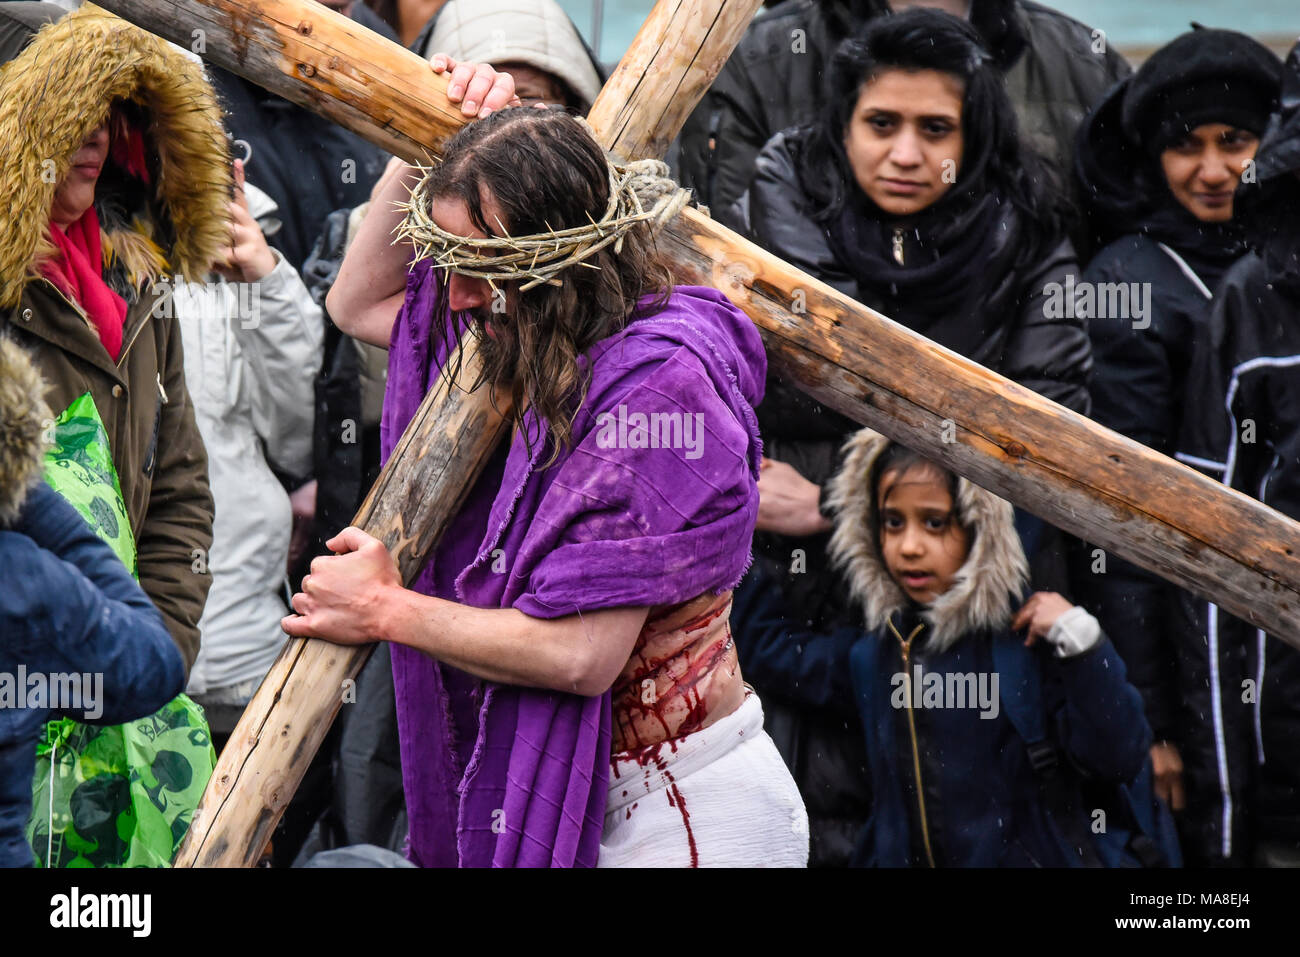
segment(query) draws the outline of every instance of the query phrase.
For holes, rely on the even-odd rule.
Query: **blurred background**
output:
[[[1107,37],[1135,66],[1156,48],[1188,29],[1190,22],[1247,33],[1284,55],[1300,34],[1300,0],[1059,0],[1049,5],[1105,33]],[[653,0],[558,0],[596,51],[601,62],[609,67],[617,63],[653,6]]]

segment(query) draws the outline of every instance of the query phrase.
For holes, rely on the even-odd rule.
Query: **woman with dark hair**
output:
[[[812,127],[788,129],[772,138],[760,154],[747,202],[750,236],[774,254],[923,335],[1074,410],[1087,412],[1088,340],[1081,321],[1050,310],[1050,290],[1076,267],[1042,164],[1023,150],[1001,76],[972,25],[937,10],[917,9],[875,20],[837,49],[827,72],[825,106]],[[754,541],[758,560],[769,563],[783,585],[791,621],[829,627],[847,613],[843,588],[826,566],[828,521],[819,511],[822,487],[835,471],[841,443],[859,427],[772,375],[758,415],[768,457],[760,484],[759,532]],[[864,790],[853,778],[864,762],[840,720],[816,732],[821,716],[805,713],[772,731],[790,761],[810,760],[808,776],[795,769],[811,808],[820,806],[824,828],[813,832],[813,858],[844,862],[866,809],[851,796]],[[747,676],[775,700],[792,679],[781,665],[784,649],[770,648],[771,657],[746,647],[743,622],[734,622]],[[1046,577],[1040,524],[1019,521],[1039,582],[1059,590],[1061,575]],[[834,785],[808,785],[812,777],[848,782],[840,797],[833,796]],[[827,738],[823,748],[810,735]]]
[[[1271,51],[1242,33],[1195,28],[1153,53],[1134,77],[1118,85],[1079,129],[1077,171],[1092,240],[1104,245],[1081,276],[1074,308],[1087,320],[1094,352],[1093,417],[1103,424],[1166,455],[1176,450],[1194,347],[1203,336],[1224,274],[1248,251],[1233,194],[1243,177],[1248,191],[1255,180],[1254,157],[1281,84],[1282,63]],[[1172,590],[1159,576],[1113,557],[1105,567],[1089,561],[1077,568],[1075,594],[1095,609],[1105,631],[1112,635],[1143,698],[1157,741],[1152,751],[1158,790],[1178,812],[1190,801],[1188,832],[1218,833],[1218,826],[1193,822],[1219,818],[1226,793],[1224,742],[1249,730],[1225,726],[1223,708],[1212,696],[1205,636],[1181,633],[1168,610]],[[1213,859],[1214,837],[1189,839],[1190,853]],[[1193,793],[1185,794],[1182,768],[1185,755]]]
[[[1287,516],[1300,521],[1300,289],[1300,71],[1299,42],[1285,61],[1278,110],[1271,116],[1258,145],[1252,182],[1243,184],[1234,199],[1252,251],[1240,258],[1223,278],[1191,357],[1178,457]],[[1193,703],[1198,746],[1185,751],[1193,845],[1200,859],[1272,866],[1300,866],[1300,653],[1279,635],[1270,635],[1187,593],[1179,592],[1174,616],[1178,635],[1188,644],[1213,651],[1204,666],[1201,697]],[[1206,779],[1208,787],[1197,789],[1198,776]],[[1294,553],[1294,542],[1276,545]]]

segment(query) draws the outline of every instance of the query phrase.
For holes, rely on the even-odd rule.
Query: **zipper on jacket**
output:
[[[912,694],[910,662],[910,650],[912,642],[924,628],[924,623],[917,625],[905,640],[890,619],[888,626],[900,643],[904,668],[905,690],[905,706],[907,713],[917,797],[923,843],[928,863],[931,868],[936,867],[929,836],[928,822],[925,807],[918,739],[912,705]]]
[[[126,359],[130,349],[134,344],[152,316],[152,311],[150,310],[145,313],[143,318],[132,331],[131,337],[123,346],[120,352],[117,362],[117,366],[121,369],[123,363]]]
[[[893,253],[893,257],[899,265],[904,265],[904,230],[900,227],[895,227],[893,231],[893,238],[892,243]]]

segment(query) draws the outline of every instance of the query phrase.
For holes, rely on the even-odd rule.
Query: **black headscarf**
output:
[[[1076,169],[1093,251],[1119,237],[1140,232],[1177,250],[1211,286],[1247,248],[1239,217],[1227,223],[1204,223],[1174,198],[1159,163],[1159,154],[1176,138],[1204,123],[1223,122],[1260,134],[1275,103],[1281,76],[1281,63],[1269,50],[1249,37],[1231,31],[1194,29],[1157,51],[1134,76],[1117,83],[1080,126],[1076,141]]]
[[[1283,65],[1268,49],[1247,36],[1227,30],[1191,30],[1155,52],[1136,74],[1116,84],[1080,125],[1075,144],[1075,171],[1083,201],[1092,253],[1123,235],[1141,233],[1178,251],[1211,286],[1248,249],[1239,216],[1228,222],[1202,222],[1174,197],[1160,165],[1160,153],[1174,138],[1209,122],[1224,122],[1260,134],[1276,99]],[[1187,90],[1196,90],[1195,98],[1188,99]]]
[[[1263,45],[1243,34],[1226,30],[1194,28],[1156,51],[1134,75],[1123,100],[1121,119],[1124,131],[1130,140],[1141,144],[1149,156],[1156,157],[1171,143],[1202,124],[1219,122],[1260,134],[1276,104],[1282,69],[1280,60]]]
[[[979,289],[988,276],[1001,276],[1011,268],[1019,251],[1018,230],[1007,226],[1019,221],[986,177],[991,144],[985,137],[981,154],[963,157],[961,181],[929,207],[910,217],[893,217],[879,209],[860,189],[854,189],[839,215],[829,223],[827,233],[833,253],[864,288],[875,289],[908,303],[909,307],[929,316],[950,312]],[[903,263],[899,263],[895,253],[895,235],[901,236]]]

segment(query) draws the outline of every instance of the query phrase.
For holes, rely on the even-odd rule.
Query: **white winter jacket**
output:
[[[185,375],[208,456],[211,488],[215,501],[214,539],[208,560],[213,582],[200,623],[201,647],[186,690],[197,695],[264,677],[285,639],[278,622],[288,612],[283,598],[292,519],[288,495],[270,468],[302,478],[311,473],[315,377],[322,363],[323,318],[295,269],[276,252],[277,266],[258,283],[231,283],[218,276],[205,284],[178,284],[173,305],[183,336]],[[254,187],[246,186],[250,210],[269,233],[275,204]]]

